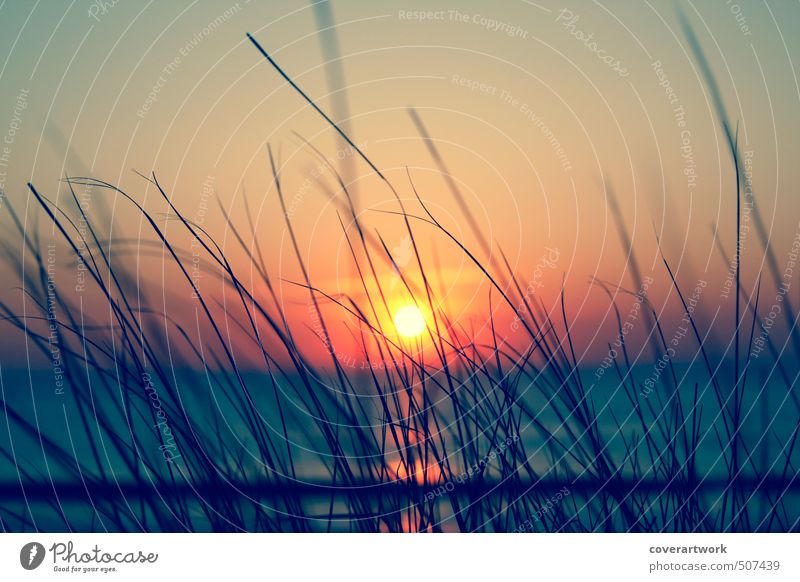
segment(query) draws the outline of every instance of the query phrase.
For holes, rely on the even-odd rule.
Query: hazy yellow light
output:
[[[402,307],[395,312],[393,320],[398,333],[402,336],[407,337],[417,337],[425,331],[426,327],[426,322],[423,313],[415,306],[411,305]]]

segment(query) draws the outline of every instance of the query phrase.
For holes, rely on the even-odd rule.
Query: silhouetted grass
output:
[[[0,303],[5,322],[51,363],[57,348],[65,382],[58,400],[45,390],[49,371],[41,372],[29,402],[3,384],[4,434],[2,474],[15,480],[0,487],[0,519],[5,530],[214,531],[797,531],[796,426],[786,432],[765,416],[791,406],[790,419],[800,411],[793,378],[769,335],[770,363],[756,368],[751,357],[754,336],[764,328],[759,317],[760,282],[751,298],[740,281],[738,150],[720,99],[715,97],[737,179],[736,297],[733,357],[707,345],[710,330],[692,310],[667,257],[662,253],[663,272],[692,330],[691,364],[680,363],[669,355],[668,331],[675,326],[643,296],[643,344],[630,346],[619,304],[636,299],[644,277],[613,196],[610,203],[632,272],[633,290],[593,281],[608,296],[616,322],[619,348],[612,359],[615,378],[598,381],[576,356],[567,289],[562,286],[558,306],[549,311],[540,298],[529,296],[506,259],[488,258],[489,242],[478,232],[481,249],[475,252],[445,228],[407,178],[417,204],[407,208],[389,179],[281,68],[250,34],[258,51],[354,150],[396,197],[395,215],[411,241],[412,261],[401,267],[382,237],[363,225],[344,180],[337,176],[339,192],[332,193],[361,292],[352,296],[320,288],[303,259],[285,202],[280,172],[270,149],[267,157],[301,280],[291,282],[305,292],[323,337],[332,342],[330,313],[349,318],[363,368],[354,369],[332,345],[322,364],[282,306],[248,207],[246,232],[220,208],[231,233],[259,280],[260,293],[211,235],[180,212],[154,175],[143,179],[159,193],[171,227],[115,185],[89,177],[65,179],[75,208],[58,208],[31,183],[27,188],[62,251],[85,268],[92,309],[48,277],[48,259],[40,230],[33,230],[10,208],[15,238],[4,243],[5,259],[21,279],[23,307]],[[452,318],[435,283],[437,268],[424,262],[417,245],[421,228],[459,252],[492,290],[486,300],[487,340]],[[78,203],[76,188],[120,197],[144,223],[153,239],[147,248],[163,256],[170,270],[168,288],[151,288],[121,256],[141,242],[106,238]],[[425,351],[386,328],[392,309],[379,266],[392,266],[406,294],[429,314]],[[523,348],[503,342],[495,327],[495,304],[519,321]],[[217,292],[202,291],[191,276],[192,257],[178,241],[186,237],[201,254],[198,265],[220,285]],[[666,363],[655,390],[644,396],[642,374],[663,358]],[[184,301],[178,290],[192,292],[196,321],[166,307]],[[411,115],[437,165],[445,167],[418,114]],[[781,275],[767,238],[761,235],[775,288]],[[453,182],[450,189],[473,229],[477,227]],[[766,387],[782,384],[774,404],[768,405]],[[687,26],[687,35],[699,60],[703,54]],[[714,93],[719,94],[707,65],[702,68]],[[798,348],[793,326],[787,334]]]

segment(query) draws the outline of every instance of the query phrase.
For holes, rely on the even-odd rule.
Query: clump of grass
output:
[[[172,228],[118,186],[85,176],[65,179],[75,209],[57,207],[31,183],[27,188],[62,251],[85,270],[94,310],[49,278],[45,241],[10,208],[10,216],[25,254],[11,241],[4,244],[5,257],[21,280],[23,308],[0,303],[3,319],[50,362],[57,350],[64,388],[56,401],[37,384],[29,402],[3,384],[4,442],[0,475],[17,477],[0,489],[0,520],[5,530],[180,531],[789,531],[797,529],[795,447],[798,430],[764,424],[762,432],[747,431],[755,415],[769,415],[789,402],[799,411],[795,380],[781,363],[774,337],[766,337],[774,359],[766,373],[753,365],[750,348],[759,329],[760,284],[751,298],[741,284],[737,267],[733,376],[726,379],[728,356],[716,356],[667,258],[662,254],[664,272],[691,327],[696,363],[686,367],[668,357],[667,320],[644,297],[645,344],[632,347],[624,332],[620,304],[637,298],[637,292],[594,281],[611,301],[620,347],[613,358],[614,381],[594,382],[577,357],[565,288],[555,311],[528,295],[506,260],[482,260],[487,241],[475,252],[447,230],[408,181],[417,203],[410,208],[374,162],[314,102],[249,34],[257,50],[351,147],[397,198],[395,216],[411,241],[412,261],[402,268],[382,238],[361,222],[345,182],[338,177],[340,222],[363,295],[335,293],[320,287],[304,262],[285,203],[280,174],[270,149],[268,159],[301,279],[293,283],[305,292],[324,338],[331,342],[331,312],[355,322],[351,329],[365,366],[354,370],[331,345],[322,364],[281,305],[248,210],[247,232],[225,215],[226,223],[267,292],[259,294],[212,235],[186,217],[154,176],[142,178],[158,192]],[[485,342],[454,321],[433,281],[436,268],[424,262],[417,245],[421,229],[458,250],[491,289],[486,308],[490,332]],[[153,237],[149,246],[167,260],[170,287],[153,289],[120,257],[131,243],[105,239],[78,203],[77,190],[85,187],[97,195],[118,196],[140,216]],[[378,266],[391,264],[410,299],[430,315],[424,352],[399,340],[385,322],[392,313]],[[667,364],[652,396],[644,397],[637,365],[645,351]],[[502,342],[495,326],[496,303],[521,325],[523,349]],[[179,290],[195,297],[196,318],[184,318],[170,309]],[[216,292],[199,289],[190,271],[194,260],[219,284]],[[636,266],[636,258],[616,204],[612,205],[624,249]],[[735,139],[721,109],[735,174],[741,173]],[[783,383],[784,399],[768,407],[763,387]],[[44,407],[58,409],[45,423],[38,416]],[[420,116],[411,114],[422,136],[428,135]],[[180,239],[187,238],[199,256],[184,251]],[[631,275],[636,289],[642,285],[638,266]],[[777,267],[771,270],[773,284],[780,284]],[[436,163],[445,163],[431,144]]]

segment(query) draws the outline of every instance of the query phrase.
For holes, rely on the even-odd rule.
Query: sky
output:
[[[208,231],[263,293],[249,261],[226,223],[246,224],[245,198],[253,212],[255,235],[288,313],[313,330],[305,292],[290,283],[302,278],[284,213],[296,233],[298,249],[316,286],[332,293],[360,294],[342,224],[342,198],[331,168],[342,171],[364,224],[407,262],[412,256],[395,193],[410,214],[424,214],[415,196],[485,264],[500,260],[501,250],[520,279],[549,305],[555,305],[564,281],[573,314],[588,338],[607,320],[609,303],[590,283],[592,276],[633,289],[629,260],[610,209],[610,197],[616,199],[643,273],[664,282],[658,240],[688,290],[705,281],[708,309],[724,304],[728,264],[719,254],[719,243],[731,256],[735,245],[735,172],[710,92],[680,22],[681,14],[693,30],[717,80],[758,207],[782,271],[800,226],[798,150],[800,93],[795,63],[800,62],[800,40],[791,34],[800,22],[800,5],[795,2],[455,2],[364,2],[332,0],[326,13],[312,3],[73,1],[0,3],[0,130],[4,139],[0,168],[3,209],[12,204],[30,229],[40,226],[25,184],[30,181],[55,204],[70,205],[64,176],[92,176],[119,186],[154,213],[166,212],[157,190],[138,174],[155,175],[177,209]],[[427,265],[434,263],[442,292],[463,324],[484,324],[489,292],[478,271],[455,245],[422,221],[414,221],[415,234]],[[88,203],[94,213],[108,208],[114,218],[105,235],[141,242],[119,260],[136,262],[140,277],[187,299],[158,253],[148,256],[141,241],[154,239],[149,227],[123,198],[94,190]],[[394,192],[257,51],[245,34],[250,32],[305,93],[346,128],[351,139],[395,188]],[[764,264],[764,252],[752,227],[743,238],[745,282],[752,289]],[[280,172],[286,212],[282,211],[269,165],[268,145]],[[379,274],[405,302],[391,265],[383,264]],[[164,218],[164,229],[192,248],[178,225]],[[431,139],[424,139],[410,112],[412,107]],[[11,301],[20,294],[9,284],[0,294]],[[453,197],[452,184],[460,191],[468,211]],[[443,166],[431,156],[431,142],[439,152]],[[215,283],[208,277],[199,284],[210,291]]]

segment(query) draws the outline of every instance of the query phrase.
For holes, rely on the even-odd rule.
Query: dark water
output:
[[[346,487],[332,497],[330,489],[347,481],[333,470],[334,453],[320,428],[319,411],[304,393],[286,383],[274,388],[268,375],[252,372],[243,377],[248,393],[209,374],[182,371],[169,380],[177,390],[168,390],[160,380],[135,379],[123,384],[93,374],[59,391],[52,371],[2,372],[3,417],[0,423],[0,516],[6,530],[141,530],[182,529],[179,524],[191,521],[193,529],[220,529],[219,519],[230,517],[231,528],[298,530],[298,502],[308,530],[353,530],[353,496],[358,496],[360,511],[377,514],[398,507],[385,496],[424,497],[437,489],[436,474],[419,475],[400,492],[370,486]],[[619,465],[633,447],[641,450],[624,464],[613,485],[656,497],[669,488],[690,488],[706,507],[715,506],[734,475],[748,496],[747,508],[756,522],[740,529],[780,529],[762,519],[777,504],[789,525],[800,517],[800,493],[794,479],[799,456],[792,444],[800,415],[795,397],[778,378],[767,379],[770,370],[755,370],[738,403],[741,423],[736,446],[740,452],[737,468],[732,471],[721,408],[734,405],[730,383],[718,381],[719,395],[700,371],[681,367],[681,388],[676,391],[661,382],[649,394],[637,393],[638,411],[610,373],[597,380],[592,369],[582,375],[588,406],[596,419],[603,455]],[[589,512],[599,486],[586,466],[554,443],[573,443],[583,428],[560,398],[530,383],[516,390],[515,397],[535,414],[535,422],[524,419],[518,435],[530,467],[542,480],[530,483],[541,503],[567,486],[578,519],[590,524],[593,516],[580,516],[580,507]],[[330,399],[321,398],[343,454],[354,467],[371,459],[358,444],[357,430],[340,420]],[[381,434],[383,411],[373,388],[358,394],[357,418],[362,430]],[[670,462],[678,466],[687,461],[680,442],[687,432],[698,435],[691,484],[663,473]],[[482,484],[463,490],[464,498],[492,496],[494,483],[502,480],[500,463],[488,458]],[[283,468],[268,467],[254,432],[252,410],[260,416],[262,428],[276,446],[270,454],[283,459]],[[462,493],[434,496],[444,529],[455,529],[452,500]],[[442,427],[454,413],[445,393],[431,387],[428,396],[441,415]],[[690,429],[663,426],[679,406]],[[518,514],[505,525],[497,523],[489,529],[527,528]],[[289,467],[287,445],[275,395],[278,389],[293,465]],[[653,373],[653,366],[641,366],[633,371],[639,385]],[[197,458],[205,459],[212,482],[196,474]],[[390,465],[401,457],[389,442],[383,452]],[[453,452],[460,448],[452,429],[444,435]],[[142,500],[158,498],[168,518]],[[452,460],[455,473],[468,470],[454,453]],[[373,481],[395,481],[398,474],[378,476]],[[643,439],[646,430],[653,431],[650,446]],[[539,519],[527,519],[532,531]],[[192,464],[185,463],[187,451],[192,453]],[[504,512],[502,499],[494,513]]]

